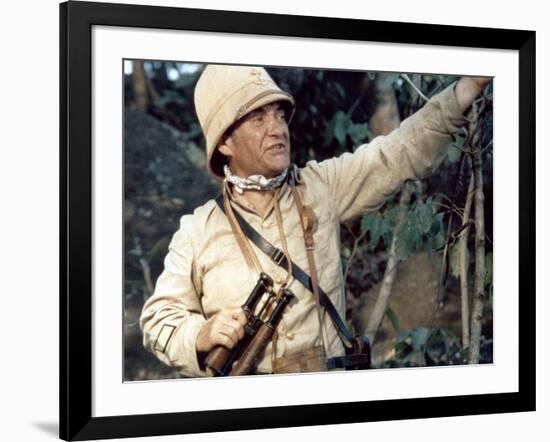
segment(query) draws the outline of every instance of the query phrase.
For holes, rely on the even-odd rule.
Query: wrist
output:
[[[195,343],[195,349],[198,355],[200,353],[205,353],[207,350],[205,343],[204,334],[205,328],[207,323],[204,323],[198,331]]]

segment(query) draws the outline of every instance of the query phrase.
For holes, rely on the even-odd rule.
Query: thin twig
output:
[[[416,91],[418,95],[426,101],[429,101],[429,98],[421,91],[420,90],[413,82],[409,77],[408,74],[401,74],[401,77],[405,79],[410,86]]]
[[[430,90],[429,96],[432,97],[438,93],[447,86],[438,76],[436,76],[436,80],[438,84],[436,86],[431,92]]]
[[[445,194],[441,192],[436,192],[432,193],[432,196],[437,197],[435,196],[439,196],[445,199],[450,203],[452,203],[452,200]],[[435,201],[431,201],[435,203],[442,204],[440,203]]]
[[[474,102],[476,104],[480,103],[482,101],[487,100],[491,100],[493,96],[494,95],[490,94],[488,95],[483,95],[476,99]]]
[[[457,207],[453,208],[450,206],[442,202],[433,202],[433,204],[437,205],[445,209],[449,212],[452,211],[453,213],[458,215],[462,217],[464,211]]]
[[[454,143],[450,146],[457,149],[463,153],[467,154],[471,154],[472,152],[468,149],[464,149],[464,148],[459,146],[455,143]]]
[[[361,241],[367,232],[365,229],[358,237],[353,236],[355,239],[351,254],[346,263],[346,266],[344,274],[344,285],[346,282],[348,273],[351,266],[351,264],[357,252],[358,246]]]
[[[445,292],[444,287],[447,279],[448,271],[449,238],[451,238],[454,209],[450,210],[447,222],[447,227],[445,239],[445,244],[443,250],[443,254],[440,269],[440,273],[437,288],[437,292],[436,305],[440,308],[444,307],[445,299]],[[463,168],[466,156],[464,152],[461,155],[454,180],[454,188],[451,200],[451,205],[452,209],[456,207],[455,203],[457,196]]]
[[[351,227],[348,223],[344,223],[344,226],[348,231],[355,240],[356,238],[356,236],[353,231]]]
[[[484,152],[487,149],[493,145],[493,140],[490,140],[486,146],[480,150],[480,154]]]

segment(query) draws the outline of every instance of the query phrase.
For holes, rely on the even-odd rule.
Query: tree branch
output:
[[[348,259],[346,263],[346,266],[344,274],[344,284],[345,284],[350,267],[353,260],[354,259],[357,252],[358,246],[361,241],[365,235],[367,231],[364,231],[357,237],[354,236],[354,244],[352,250]],[[348,226],[348,230],[353,234],[349,228]]]
[[[407,182],[401,192],[399,204],[400,208],[390,248],[387,265],[377,299],[366,328],[364,332],[368,337],[371,343],[374,343],[376,333],[381,324],[388,306],[395,278],[397,265],[399,261],[396,251],[397,238],[403,226],[414,186],[414,182]]]
[[[474,153],[472,159],[475,191],[474,195],[475,213],[475,275],[473,304],[471,322],[471,332],[468,362],[471,364],[478,364],[480,355],[480,346],[483,311],[485,272],[485,236],[484,213],[483,175],[482,166],[482,156],[481,151],[478,147],[480,135],[477,123],[474,123],[472,129],[475,134],[472,140],[472,146]],[[476,109],[478,117],[481,113],[481,109]],[[483,101],[480,106],[482,108],[484,103]]]
[[[424,95],[422,91],[417,87],[407,74],[401,74],[401,76],[416,92],[420,97],[426,101],[430,100],[429,99],[429,98]]]
[[[462,232],[460,237],[459,248],[461,299],[462,335],[462,347],[465,348],[469,347],[470,334],[469,333],[469,299],[468,276],[467,246],[470,227],[470,213],[473,199],[474,177],[472,172],[470,178],[467,196],[464,208],[464,212],[462,218],[462,224],[463,226],[467,225]]]

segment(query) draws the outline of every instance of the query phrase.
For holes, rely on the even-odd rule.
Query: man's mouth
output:
[[[282,152],[286,150],[286,148],[285,144],[281,143],[278,143],[271,146],[267,149],[268,152],[277,153]]]

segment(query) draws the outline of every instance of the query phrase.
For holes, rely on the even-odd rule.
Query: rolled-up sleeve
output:
[[[140,319],[140,325],[143,335],[143,340],[145,348],[152,352],[163,362],[178,369],[182,375],[191,377],[204,376],[210,374],[199,366],[196,350],[196,340],[198,332],[206,320],[203,315],[199,295],[193,283],[192,275],[193,269],[192,229],[191,216],[187,215],[181,218],[180,228],[174,235],[169,246],[169,251],[164,261],[164,269],[156,283],[154,294],[148,299],[144,305]]]
[[[439,94],[428,101],[423,108],[402,122],[400,126],[388,135],[376,137],[371,143],[359,146],[354,153],[346,153],[338,157],[318,163],[309,162],[306,167],[312,169],[327,185],[340,221],[344,222],[352,218],[377,209],[394,193],[398,190],[405,180],[423,178],[432,173],[442,161],[452,140],[452,136],[466,121],[458,105],[454,91],[455,82]]]

